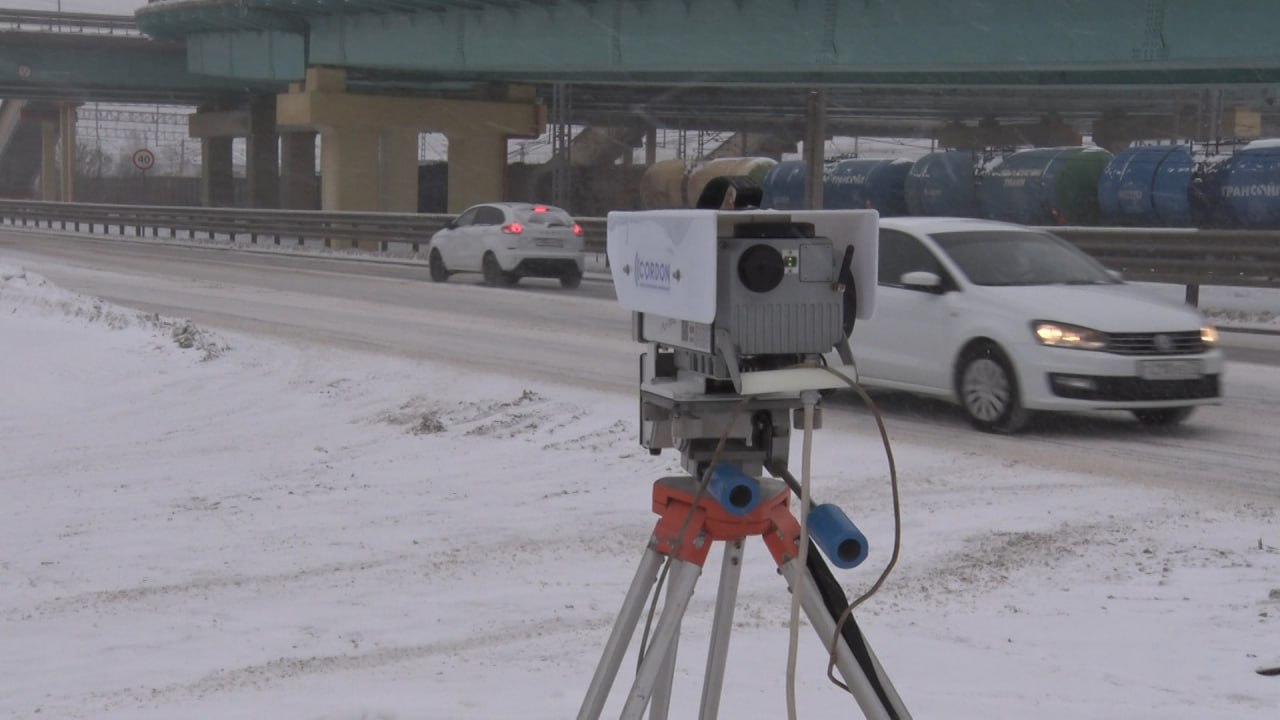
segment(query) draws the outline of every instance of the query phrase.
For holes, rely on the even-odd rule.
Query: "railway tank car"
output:
[[[983,217],[1028,225],[1094,225],[1100,219],[1097,186],[1104,169],[1113,157],[1109,151],[1093,147],[1062,147],[1058,148],[1041,148],[1016,152],[999,159],[985,170],[979,183],[979,201]]]
[[[1101,220],[1105,224],[1121,226],[1169,227],[1185,227],[1202,223],[1208,215],[1207,199],[1203,195],[1203,177],[1197,182],[1197,164],[1189,145],[1164,145],[1160,146],[1135,146],[1117,153],[1103,171],[1097,189]]]

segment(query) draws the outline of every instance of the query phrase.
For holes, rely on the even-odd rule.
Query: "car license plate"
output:
[[[1191,380],[1201,378],[1203,374],[1201,362],[1197,360],[1153,360],[1138,362],[1138,376],[1145,380]]]
[[[536,245],[540,247],[562,247],[563,241],[556,238],[538,238],[536,241]]]

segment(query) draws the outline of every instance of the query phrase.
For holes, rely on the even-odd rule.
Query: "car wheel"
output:
[[[451,274],[447,269],[441,256],[437,249],[432,249],[429,258],[429,270],[431,279],[436,282],[445,282]]]
[[[993,344],[985,343],[967,350],[959,363],[957,378],[957,392],[962,406],[972,425],[981,431],[1008,434],[1015,433],[1024,428],[1030,418],[1030,413],[1021,407],[1019,390],[1012,365],[1001,350]]]
[[[485,283],[491,286],[498,287],[504,287],[514,285],[519,278],[514,274],[503,271],[495,256],[491,253],[486,253],[482,261],[482,270]]]
[[[560,276],[559,280],[562,287],[568,289],[574,289],[579,287],[583,277],[580,271],[574,270],[564,275]]]
[[[1148,426],[1171,426],[1179,424],[1186,420],[1194,412],[1194,407],[1180,407],[1176,408],[1140,409],[1131,411],[1140,424]]]

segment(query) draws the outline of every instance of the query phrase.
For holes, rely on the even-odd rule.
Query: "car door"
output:
[[[455,219],[453,228],[447,229],[436,235],[433,242],[433,246],[440,251],[441,257],[449,269],[463,269],[465,264],[462,252],[465,242],[465,237],[470,230],[478,211],[478,207],[473,207],[466,210]]]
[[[491,249],[501,242],[501,228],[506,222],[506,212],[500,207],[492,205],[483,205],[478,207],[478,211],[470,233],[466,236],[468,265],[471,269],[481,269],[483,257],[487,250]]]
[[[857,321],[851,338],[853,353],[858,365],[858,374],[871,384],[942,393],[950,392],[950,358],[955,312],[953,300],[958,291],[954,280],[934,253],[922,240],[906,232],[883,228],[880,232],[878,284],[875,309],[872,318]],[[906,272],[930,271],[942,278],[941,292],[909,287],[901,281]]]

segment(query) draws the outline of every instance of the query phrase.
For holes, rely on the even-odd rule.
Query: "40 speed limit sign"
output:
[[[143,148],[135,151],[132,156],[132,164],[139,170],[146,171],[152,168],[155,163],[155,157],[153,152],[148,149]]]

